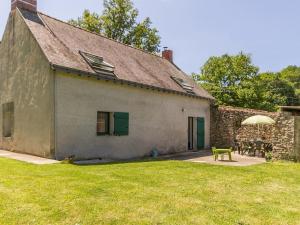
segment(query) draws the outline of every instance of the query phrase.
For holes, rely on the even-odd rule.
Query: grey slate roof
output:
[[[75,27],[64,22],[40,13],[34,13],[24,10],[20,10],[27,25],[31,31],[41,48],[47,58],[52,65],[57,68],[64,68],[96,76],[99,76],[86,62],[79,52],[81,51],[93,54],[98,56],[103,57],[104,61],[114,66],[117,80],[154,87],[165,90],[170,90],[179,93],[190,95],[170,77],[174,76],[183,80],[190,85],[194,87],[195,96],[211,100],[215,99],[209,93],[200,87],[188,76],[175,65],[162,57],[128,46],[94,33]]]

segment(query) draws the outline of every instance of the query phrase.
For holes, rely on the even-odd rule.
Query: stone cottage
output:
[[[36,0],[12,0],[12,8],[0,47],[0,102],[1,106],[0,127],[0,148],[59,160],[72,156],[78,159],[102,158],[125,159],[149,155],[152,149],[156,149],[163,154],[210,147],[210,107],[213,97],[199,87],[183,72],[174,64],[172,51],[167,49],[159,56],[122,44],[102,36],[73,26],[38,12]]]

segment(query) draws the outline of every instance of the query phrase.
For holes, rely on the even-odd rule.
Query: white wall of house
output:
[[[118,84],[111,81],[98,81],[94,79],[81,77],[74,75],[70,75],[60,72],[56,72],[55,89],[55,126],[56,156],[59,160],[72,155],[79,159],[98,158],[126,159],[148,155],[153,148],[157,148],[162,154],[177,152],[187,151],[188,147],[188,117],[205,117],[205,145],[209,148],[210,112],[210,105],[209,101],[190,97],[150,90]],[[97,111],[110,112],[129,112],[129,136],[115,136],[111,135],[103,136],[97,136],[96,131]],[[197,142],[194,140],[195,148]]]

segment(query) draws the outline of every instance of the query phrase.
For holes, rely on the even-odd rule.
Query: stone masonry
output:
[[[234,145],[235,140],[242,141],[253,140],[251,139],[261,138],[273,145],[273,159],[289,159],[293,160],[297,159],[300,160],[300,148],[298,142],[300,133],[299,135],[298,121],[300,124],[300,118],[287,113],[276,112],[278,113],[250,109],[229,107],[220,107],[212,106],[211,111],[212,115],[211,124],[211,145],[221,148],[227,148]],[[255,115],[264,115],[272,118],[276,121],[276,125],[252,126],[242,126],[241,124],[245,119]]]
[[[286,151],[286,149],[288,149],[293,150],[294,138],[294,128],[293,130],[294,122],[294,118],[289,116],[281,115],[282,116],[278,116],[276,121],[276,125],[273,130],[272,135],[273,145],[274,145],[273,149],[274,153],[274,157],[280,159],[288,159],[291,151]]]

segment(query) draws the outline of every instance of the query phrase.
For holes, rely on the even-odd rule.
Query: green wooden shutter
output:
[[[197,146],[198,150],[204,149],[205,147],[205,119],[203,118],[197,118]]]
[[[124,136],[129,135],[129,113],[117,112],[115,112],[114,115],[114,134],[118,136]]]

